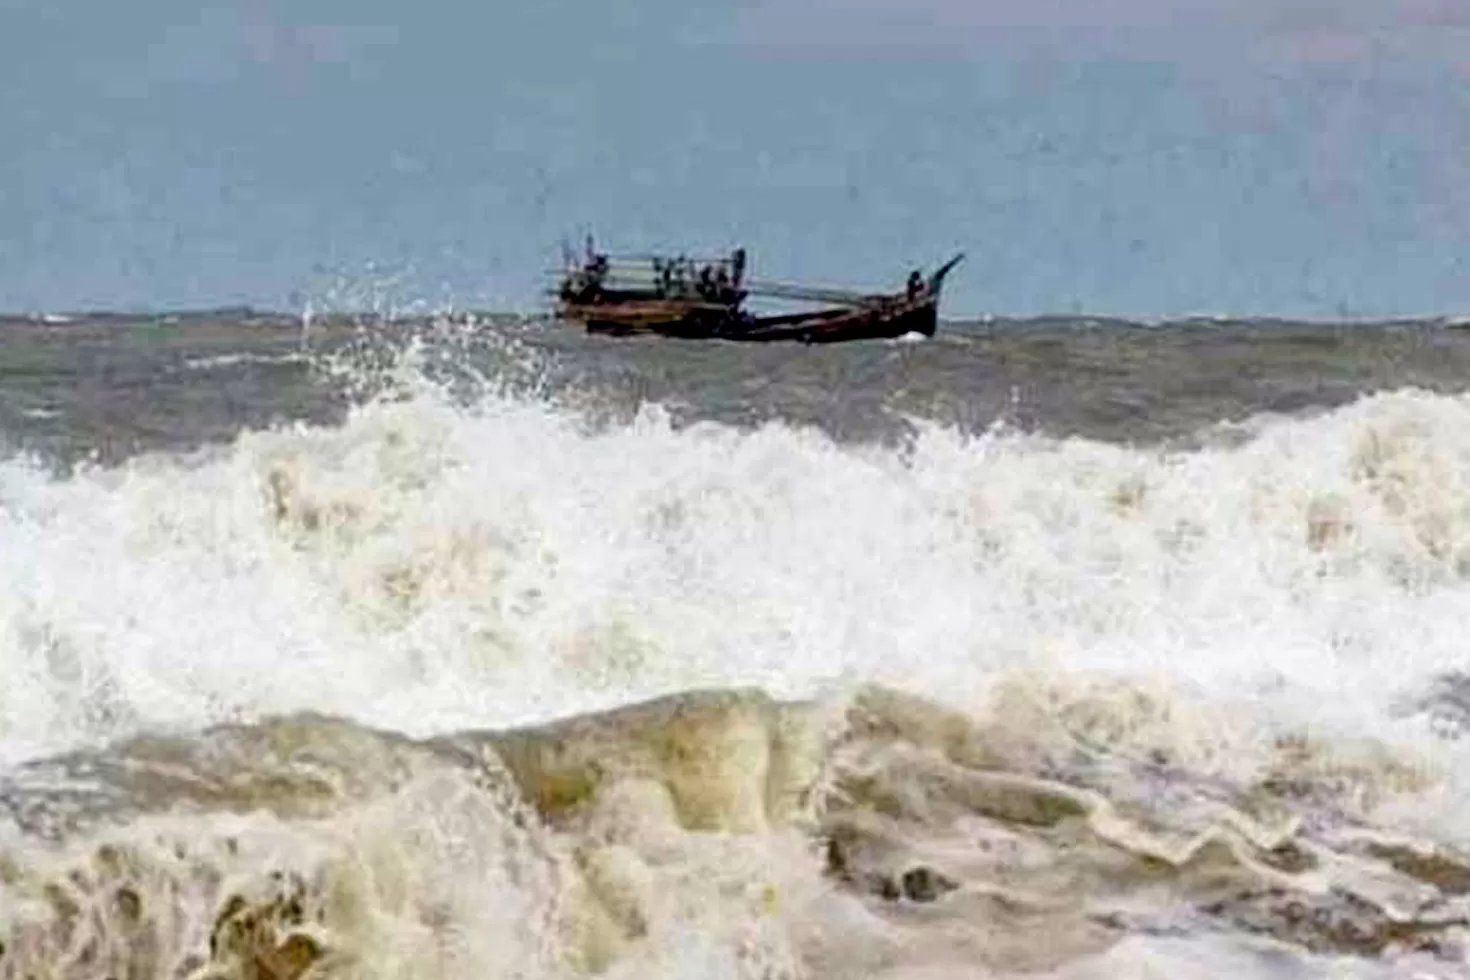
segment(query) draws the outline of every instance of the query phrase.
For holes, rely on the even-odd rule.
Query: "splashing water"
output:
[[[1290,840],[1313,855],[1320,895],[1349,896],[1400,926],[1352,926],[1423,953],[1422,920],[1373,889],[1363,862],[1452,898],[1456,890],[1404,856],[1470,847],[1465,764],[1430,696],[1462,662],[1470,605],[1470,398],[1399,390],[1309,419],[1273,418],[1240,445],[1148,450],[998,430],[974,438],[920,421],[906,448],[843,446],[813,431],[770,423],[748,433],[714,425],[675,426],[658,406],[611,426],[528,386],[429,382],[434,348],[412,343],[380,367],[342,425],[243,432],[231,445],[56,476],[23,457],[0,463],[0,759],[13,772],[11,806],[60,798],[30,764],[67,751],[100,766],[113,740],[148,731],[190,741],[211,724],[278,732],[276,716],[325,711],[368,740],[432,737],[534,724],[698,688],[756,688],[770,697],[844,705],[874,683],[931,699],[912,711],[978,749],[957,754],[953,737],[893,733],[894,711],[861,739],[812,750],[810,784],[836,787],[819,817],[708,827],[637,789],[707,743],[692,735],[642,775],[508,779],[410,744],[340,765],[366,785],[309,792],[290,782],[300,738],[240,763],[247,773],[282,765],[279,795],[195,790],[169,796],[125,766],[78,776],[81,796],[132,793],[120,827],[71,826],[46,845],[24,818],[0,852],[0,885],[28,899],[0,963],[57,963],[90,913],[117,923],[87,956],[162,976],[161,962],[260,977],[373,967],[373,976],[530,976],[599,971],[618,976],[920,976],[968,962],[975,977],[1035,968],[1070,977],[1178,975],[1193,955],[1225,972],[1265,970],[1232,936],[1265,933],[1372,977],[1384,944],[1273,926],[1310,874],[1269,869]],[[1065,955],[1034,963],[1002,941],[1018,892],[985,898],[979,883],[1057,898],[1062,853],[1071,879],[1113,882],[1080,890],[1147,905],[1156,927],[1114,935],[1073,908],[1046,913]],[[1250,889],[1112,866],[1109,848],[1172,867],[1190,865],[1218,839],[1253,876]],[[897,854],[964,888],[915,912],[873,911],[902,876]],[[1158,923],[1168,887],[1234,933]],[[660,841],[605,829],[620,805],[668,830]],[[846,839],[847,892],[814,839]],[[1365,846],[1342,835],[1371,826],[1418,842]],[[568,817],[548,809],[547,793],[590,806]],[[1458,912],[1435,906],[1449,931]]]

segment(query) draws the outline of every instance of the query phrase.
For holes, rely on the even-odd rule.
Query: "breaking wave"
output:
[[[906,447],[850,446],[798,427],[675,426],[657,406],[615,425],[528,392],[488,391],[468,401],[413,377],[390,397],[363,399],[340,425],[244,432],[229,446],[56,475],[26,458],[0,462],[0,806],[0,976],[802,977],[1280,975],[1447,976],[1462,963],[1470,872],[1460,670],[1470,626],[1470,399],[1400,390],[1310,418],[1273,418],[1231,445],[1144,449],[997,430],[975,437],[918,421]]]

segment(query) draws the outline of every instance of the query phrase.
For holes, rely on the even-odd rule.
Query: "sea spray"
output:
[[[1167,453],[1007,432],[972,438],[929,427],[906,452],[841,446],[816,432],[771,424],[749,433],[708,425],[676,427],[655,408],[624,426],[589,430],[576,416],[534,400],[490,395],[468,405],[431,392],[359,405],[340,426],[245,432],[232,445],[182,458],[151,456],[50,481],[23,459],[0,464],[6,614],[0,626],[7,675],[0,729],[52,749],[140,724],[195,724],[262,711],[320,708],[415,731],[524,720],[702,683],[757,683],[794,695],[842,675],[897,682],[968,702],[1009,669],[1108,670],[1365,733],[1400,727],[1386,712],[1457,661],[1465,618],[1466,402],[1410,392],[1378,397],[1316,419],[1280,423],[1243,447]],[[43,707],[60,695],[68,720]]]
[[[25,457],[0,462],[0,746],[16,820],[0,868],[23,955],[0,963],[102,963],[72,924],[97,914],[113,924],[105,955],[131,961],[162,943],[202,970],[215,928],[235,970],[374,962],[389,975],[490,976],[493,963],[529,976],[602,969],[617,975],[920,975],[927,968],[1095,970],[1177,962],[1185,938],[1229,963],[1250,958],[1209,935],[1273,937],[1303,955],[1361,957],[1392,970],[1456,957],[1467,774],[1446,722],[1470,613],[1465,576],[1470,507],[1470,400],[1412,390],[1376,396],[1309,418],[1276,418],[1230,444],[1135,448],[1000,428],[977,436],[919,422],[907,447],[844,445],[811,428],[677,424],[657,405],[617,423],[528,389],[441,385],[416,353],[386,365],[340,424],[248,430],[226,445],[56,473]],[[206,745],[209,725],[278,733],[291,716],[377,746],[412,738],[460,740],[695,689],[744,689],[740,698],[838,698],[877,682],[890,691],[821,762],[814,821],[758,819],[739,766],[705,783],[709,742],[665,737],[687,765],[598,780],[578,771],[496,796],[476,767],[518,764],[509,742],[484,763],[413,747],[407,776],[373,750],[325,782],[296,742],[247,757],[236,784],[191,784],[182,798],[106,762],[114,740],[142,733]],[[126,849],[153,897],[121,894],[111,846]],[[34,824],[38,814],[113,813],[117,827]],[[76,759],[81,786],[60,785],[29,761]],[[679,806],[679,781],[728,787],[703,806]],[[222,759],[207,756],[192,769],[217,781]],[[628,830],[661,812],[662,837]]]

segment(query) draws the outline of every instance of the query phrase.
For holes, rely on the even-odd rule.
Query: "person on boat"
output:
[[[906,288],[906,295],[908,300],[914,300],[919,296],[923,288],[923,282],[920,270],[915,269],[909,275]]]
[[[594,294],[602,292],[608,271],[608,259],[606,255],[598,254],[593,259],[588,272],[588,281]]]
[[[699,270],[697,291],[700,296],[705,299],[714,299],[714,282],[712,266],[706,264]]]

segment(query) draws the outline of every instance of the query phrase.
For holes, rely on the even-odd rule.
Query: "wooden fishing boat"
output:
[[[937,328],[937,310],[945,276],[964,256],[959,253],[927,277],[914,270],[902,291],[873,293],[749,279],[745,249],[735,249],[728,258],[694,259],[683,256],[629,256],[614,258],[595,250],[590,236],[580,261],[568,254],[556,291],[556,315],[563,321],[583,324],[589,333],[623,336],[637,335],[758,342],[793,341],[811,344],[901,337],[912,334],[932,336]],[[743,304],[751,295],[820,304],[816,309],[759,315],[746,311]]]

